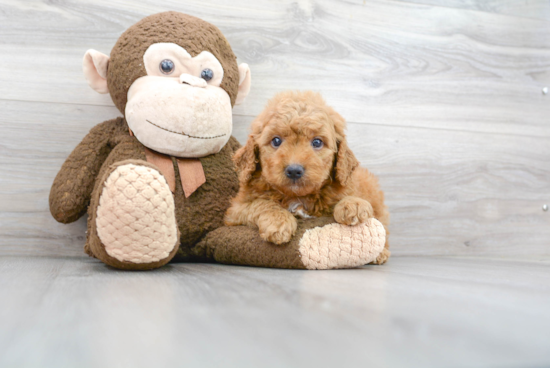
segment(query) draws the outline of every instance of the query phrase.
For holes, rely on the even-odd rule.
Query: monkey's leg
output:
[[[112,164],[93,191],[89,212],[88,227],[87,252],[109,265],[118,269],[141,270],[158,268],[169,262],[175,255],[179,245],[179,238],[175,215],[174,199],[164,176],[152,165],[142,160],[128,160]]]
[[[370,219],[364,224],[353,226],[342,225],[334,222],[334,219],[328,217],[304,220],[299,220],[298,228],[296,234],[289,243],[277,245],[262,240],[257,229],[245,226],[232,226],[222,227],[208,234],[197,246],[197,253],[211,258],[220,263],[279,268],[310,269],[330,269],[358,267],[373,262],[383,249],[385,241],[385,232],[382,224],[374,219]]]

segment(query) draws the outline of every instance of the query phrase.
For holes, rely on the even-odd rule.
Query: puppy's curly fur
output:
[[[309,92],[282,92],[270,100],[265,109],[254,121],[246,144],[235,153],[234,160],[239,172],[240,189],[226,214],[225,221],[227,225],[250,225],[257,226],[263,239],[278,244],[289,242],[297,227],[296,216],[303,217],[332,215],[339,224],[354,225],[365,222],[369,217],[375,217],[383,224],[388,235],[389,214],[384,203],[384,194],[379,188],[377,178],[366,169],[361,167],[346,141],[344,132],[346,124],[342,116],[326,104],[319,93]],[[304,173],[300,178],[292,177],[287,170],[290,165],[302,167]],[[375,263],[384,264],[390,255],[387,239],[385,248]]]

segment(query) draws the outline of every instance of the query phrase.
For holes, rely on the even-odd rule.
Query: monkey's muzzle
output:
[[[232,108],[229,96],[224,90],[219,87],[208,85],[204,79],[183,74],[178,78],[154,77],[148,76],[136,80],[128,92],[128,100],[125,112],[126,121],[137,139],[146,146],[159,152],[178,157],[203,157],[220,151],[230,138],[232,130]]]

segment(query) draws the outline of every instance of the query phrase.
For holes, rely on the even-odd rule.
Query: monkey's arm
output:
[[[384,247],[385,235],[384,229],[381,223],[374,219],[369,219],[367,223],[354,226],[343,225],[335,223],[332,217],[315,218],[299,220],[295,236],[287,244],[281,245],[266,242],[253,227],[243,226],[223,226],[209,233],[199,242],[194,250],[197,256],[214,260],[219,263],[278,268],[311,269],[351,268],[360,266],[375,261]]]
[[[58,222],[67,223],[73,222],[80,218],[86,211],[97,176],[102,165],[107,158],[112,148],[112,137],[124,132],[125,123],[121,117],[97,125],[92,129],[67,158],[57,175],[52,185],[49,198],[50,212]]]

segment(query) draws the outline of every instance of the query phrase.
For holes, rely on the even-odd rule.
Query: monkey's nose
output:
[[[304,167],[300,165],[294,164],[290,165],[285,168],[285,175],[290,179],[295,180],[300,179],[303,175],[305,171]]]
[[[204,88],[207,86],[207,82],[202,78],[196,77],[185,73],[180,75],[180,83],[185,83],[190,85],[194,87],[199,87]]]

